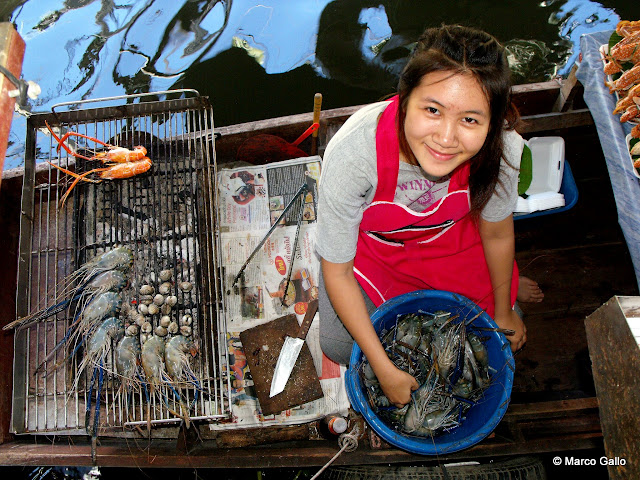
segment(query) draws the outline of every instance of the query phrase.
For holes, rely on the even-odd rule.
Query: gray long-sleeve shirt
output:
[[[346,263],[355,257],[359,226],[364,209],[372,202],[377,186],[376,130],[379,116],[389,102],[378,102],[364,107],[351,116],[331,140],[325,151],[319,190],[318,219],[316,238],[316,251],[323,258],[333,263]],[[482,211],[482,216],[485,220],[495,222],[503,220],[514,211],[517,199],[518,172],[524,141],[515,131],[504,132],[505,155],[511,167],[502,161],[500,177],[505,191],[498,184],[495,193]],[[420,167],[400,162],[396,191],[394,201],[403,204],[415,211],[422,211],[445,195],[449,186],[449,177],[432,181]]]

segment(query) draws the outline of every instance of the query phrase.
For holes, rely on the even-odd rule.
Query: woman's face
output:
[[[490,122],[490,107],[487,99],[477,80],[469,74],[453,74],[449,72],[434,72],[424,76],[418,86],[411,93],[408,99],[404,129],[405,135],[409,145],[419,164],[428,175],[435,177],[442,177],[452,172],[455,168],[473,157],[482,147],[488,134]]]

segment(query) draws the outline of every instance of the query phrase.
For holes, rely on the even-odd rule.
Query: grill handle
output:
[[[141,93],[99,98],[82,100],[58,103],[52,106],[51,108],[53,115],[58,113],[54,110],[59,107],[74,105],[75,106],[83,104],[108,101],[121,100],[156,95],[183,93],[191,93],[198,98],[200,95],[198,91],[194,89],[177,89],[171,90]]]

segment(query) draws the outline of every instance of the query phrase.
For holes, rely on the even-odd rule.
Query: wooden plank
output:
[[[544,415],[550,416],[557,415],[568,415],[598,408],[598,401],[597,397],[587,397],[583,398],[554,401],[516,404],[511,403],[505,416],[511,416],[519,420],[528,418],[539,419]]]
[[[126,445],[122,442],[102,441],[97,450],[97,465],[107,467],[202,468],[233,468],[250,469],[296,467],[322,467],[340,450],[336,441],[289,442],[279,445],[265,445],[258,447],[236,448],[217,448],[209,444],[203,444],[191,450],[188,455],[176,450],[174,442],[153,441],[148,445],[146,441],[130,442]],[[524,442],[503,441],[489,439],[476,446],[454,454],[438,456],[439,461],[466,460],[508,455],[514,455],[595,449],[601,447],[602,439],[599,433],[578,433],[567,435],[559,432],[553,435]],[[11,466],[61,465],[92,466],[89,444],[75,438],[73,443],[31,443],[13,442],[0,446],[0,465]],[[394,448],[371,449],[361,444],[356,451],[342,454],[335,460],[334,465],[362,465],[414,463],[436,458],[416,455]]]
[[[605,449],[608,458],[624,459],[625,465],[607,465],[609,476],[612,480],[620,479],[637,478],[640,474],[640,420],[638,414],[640,403],[640,350],[630,330],[624,314],[616,297],[612,298],[585,320],[589,351],[593,366],[593,374],[600,405],[600,413]]]
[[[217,127],[215,131],[222,136],[216,143],[216,151],[219,163],[232,162],[235,158],[235,153],[240,145],[247,139],[259,134],[269,134],[276,135],[290,142],[296,139],[313,121],[313,113],[304,113],[226,126]],[[526,121],[532,115],[537,115],[550,111],[556,100],[561,89],[561,83],[556,80],[552,81],[513,86],[513,100]],[[326,110],[321,113],[319,135],[319,151],[322,152],[332,135],[353,113],[360,109],[363,105],[350,106]],[[523,132],[532,132],[550,129],[550,124],[566,122],[568,117],[556,116],[543,122],[536,117],[531,118],[532,126]]]
[[[524,134],[570,128],[584,126],[594,124],[593,119],[588,109],[580,109],[578,110],[563,112],[556,112],[526,116],[522,118],[523,122],[522,126],[517,129],[520,134]]]
[[[8,22],[0,23],[0,64],[12,73],[16,78],[20,78],[25,48],[25,42],[16,31],[12,24]],[[9,97],[8,92],[17,88],[10,80],[0,73],[0,185],[1,183],[1,173],[3,169],[7,145],[13,114],[15,102],[15,98]]]
[[[577,96],[582,89],[582,86],[577,79],[576,74],[578,66],[574,65],[565,81],[563,82],[555,104],[551,110],[555,112],[564,112],[568,110],[572,107],[574,98]]]

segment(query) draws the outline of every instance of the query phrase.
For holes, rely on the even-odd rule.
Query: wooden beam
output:
[[[12,24],[8,22],[0,23],[0,64],[13,74],[16,79],[20,77],[25,49],[25,42],[16,31]],[[3,168],[8,140],[13,114],[15,102],[15,98],[9,97],[8,92],[17,88],[14,84],[0,72],[0,186],[1,184],[1,172]]]
[[[567,79],[563,82],[555,104],[551,110],[555,112],[564,112],[568,110],[572,107],[574,99],[582,88],[582,86],[579,82],[576,76],[577,69],[577,65],[574,65]]]
[[[522,125],[516,129],[521,134],[531,133],[583,126],[592,125],[594,122],[589,109],[582,109],[565,112],[557,112],[526,116],[522,116]]]

